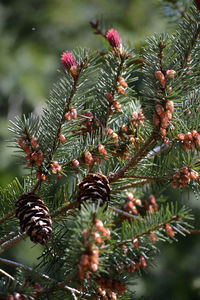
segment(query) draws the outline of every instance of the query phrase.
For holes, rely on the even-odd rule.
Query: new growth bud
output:
[[[116,48],[120,48],[122,44],[121,41],[121,39],[118,33],[115,29],[111,29],[109,30],[108,30],[106,34],[106,38],[108,41],[111,47]]]
[[[76,62],[71,53],[72,52],[66,51],[68,52],[64,52],[61,56],[61,60],[62,64],[66,67],[67,71],[75,78],[77,77],[77,66],[78,66]]]
[[[157,80],[158,78],[159,83],[162,88],[164,88],[166,83],[165,77],[163,73],[161,71],[157,70],[156,72],[155,70],[155,76]]]

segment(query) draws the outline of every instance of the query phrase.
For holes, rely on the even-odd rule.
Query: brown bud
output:
[[[124,95],[125,93],[125,91],[123,87],[122,86],[118,86],[117,89],[118,94]]]
[[[169,78],[174,78],[174,76],[176,73],[176,71],[172,70],[167,70],[166,73],[166,77]]]
[[[155,71],[155,75],[156,79],[158,79],[160,85],[163,89],[165,86],[166,82],[164,74],[160,71],[158,70],[159,71]]]

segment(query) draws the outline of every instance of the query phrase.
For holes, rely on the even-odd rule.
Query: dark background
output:
[[[108,28],[114,27],[126,43],[138,48],[147,37],[157,32],[171,32],[175,29],[160,12],[158,3],[163,1],[149,0],[47,0],[19,0],[13,1],[9,0],[1,1],[0,1],[0,111],[0,185],[5,186],[17,176],[22,182],[23,170],[16,161],[12,148],[8,147],[11,136],[8,130],[9,120],[13,120],[16,115],[28,114],[33,111],[39,114],[49,94],[50,89],[57,75],[57,70],[60,66],[60,56],[63,51],[70,50],[76,47],[102,48],[102,38],[93,34],[88,22],[102,16]],[[199,258],[200,246],[200,239],[198,235],[192,235],[185,238],[180,238],[179,243],[167,244],[162,244],[160,253],[155,261],[155,267],[149,271],[144,277],[138,280],[136,285],[137,295],[135,299],[158,299],[175,300],[200,299],[200,262]],[[3,255],[31,266],[37,262],[37,258],[41,250],[39,246],[32,246],[31,242],[25,241],[8,251]],[[173,199],[191,205],[194,213],[199,217],[200,204],[191,192],[187,196],[174,191],[170,191],[169,196]],[[21,246],[28,250],[26,258],[20,251]]]

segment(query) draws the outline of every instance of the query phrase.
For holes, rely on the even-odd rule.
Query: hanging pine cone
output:
[[[16,216],[20,221],[20,227],[22,232],[26,232],[28,236],[30,236],[31,241],[42,244],[46,244],[50,237],[52,232],[52,227],[51,229],[52,221],[48,209],[45,205],[43,201],[36,195],[32,193],[25,193],[20,196],[19,200],[15,203],[16,209]]]
[[[94,174],[90,173],[80,182],[79,187],[78,201],[81,202],[79,203],[90,201],[90,200],[99,202],[101,207],[105,203],[109,204],[108,203],[110,199],[110,186],[107,177],[102,174],[98,173]]]

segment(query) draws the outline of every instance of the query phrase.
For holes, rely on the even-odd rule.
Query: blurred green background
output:
[[[155,0],[48,0],[0,0],[0,6],[0,104],[0,185],[5,186],[16,176],[22,180],[23,170],[17,162],[13,154],[13,149],[8,147],[11,136],[8,130],[9,120],[14,120],[15,116],[32,112],[40,114],[45,101],[48,97],[49,91],[57,75],[57,70],[60,66],[60,54],[66,50],[71,50],[77,46],[95,48],[102,48],[102,38],[94,35],[88,22],[102,16],[108,28],[114,27],[119,33],[123,40],[136,47],[141,44],[143,40],[154,33],[172,31],[173,27],[167,23],[166,19],[162,16]],[[162,245],[161,252],[155,262],[156,266],[136,284],[137,295],[135,299],[160,299],[173,300],[200,299],[200,263],[198,259],[200,248],[200,240],[198,235],[185,238],[181,238],[179,244],[167,245]],[[26,241],[7,251],[4,255],[30,265],[34,264],[37,260],[40,250],[39,246],[33,246],[29,251],[30,242]],[[171,199],[180,199],[184,203],[189,202],[198,217],[200,209],[200,203],[191,194],[189,198],[171,191]],[[27,256],[23,258],[20,250],[22,245],[27,248]]]

